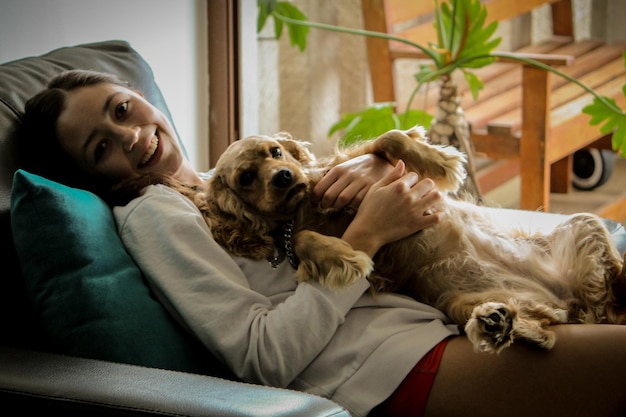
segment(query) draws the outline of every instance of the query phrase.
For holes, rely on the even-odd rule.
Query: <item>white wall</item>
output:
[[[167,102],[182,140],[192,161],[198,170],[208,169],[207,141],[197,139],[207,137],[208,119],[206,92],[206,64],[202,58],[206,56],[206,6],[202,0],[0,0],[0,62],[5,62],[27,56],[38,55],[59,47],[115,39],[126,40],[149,62]]]

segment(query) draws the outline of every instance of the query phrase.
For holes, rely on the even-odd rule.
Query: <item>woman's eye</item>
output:
[[[272,149],[271,147],[271,154],[272,158],[278,158],[282,157],[282,152],[281,148],[277,147],[273,147]]]
[[[102,141],[98,143],[97,144],[94,151],[94,159],[96,163],[97,163],[101,161],[108,146],[106,141]]]
[[[118,105],[117,106],[115,110],[115,114],[117,118],[121,118],[125,115],[128,110],[129,103],[126,100]]]
[[[242,173],[239,178],[239,185],[243,187],[246,187],[251,185],[256,178],[256,173],[249,171]]]

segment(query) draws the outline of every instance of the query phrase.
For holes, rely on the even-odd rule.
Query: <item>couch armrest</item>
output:
[[[503,208],[488,208],[491,212],[492,216],[492,220],[504,228],[517,228],[524,231],[531,232],[541,232],[548,233],[558,225],[569,217],[570,215],[554,213]],[[614,241],[619,252],[623,255],[626,253],[626,229],[621,223],[608,219],[602,219]]]
[[[0,400],[4,409],[16,407],[25,415],[30,411],[60,411],[67,416],[99,415],[150,416],[349,416],[348,412],[326,399],[293,391],[234,382],[208,376],[94,360],[0,346]]]

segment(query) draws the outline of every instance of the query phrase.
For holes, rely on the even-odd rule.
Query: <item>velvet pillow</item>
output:
[[[11,219],[13,236],[31,302],[54,349],[66,354],[169,369],[214,374],[219,374],[222,370],[209,353],[175,323],[160,304],[152,298],[140,271],[126,251],[118,235],[111,210],[98,196],[85,191],[71,188],[19,169],[14,176],[11,203]]]

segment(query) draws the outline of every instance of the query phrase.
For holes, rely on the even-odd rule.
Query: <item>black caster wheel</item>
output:
[[[590,149],[582,149],[574,153],[573,158],[573,169],[572,184],[575,189],[586,191],[590,191],[606,183],[612,174],[614,169],[616,154],[610,150],[601,150],[592,148]]]

